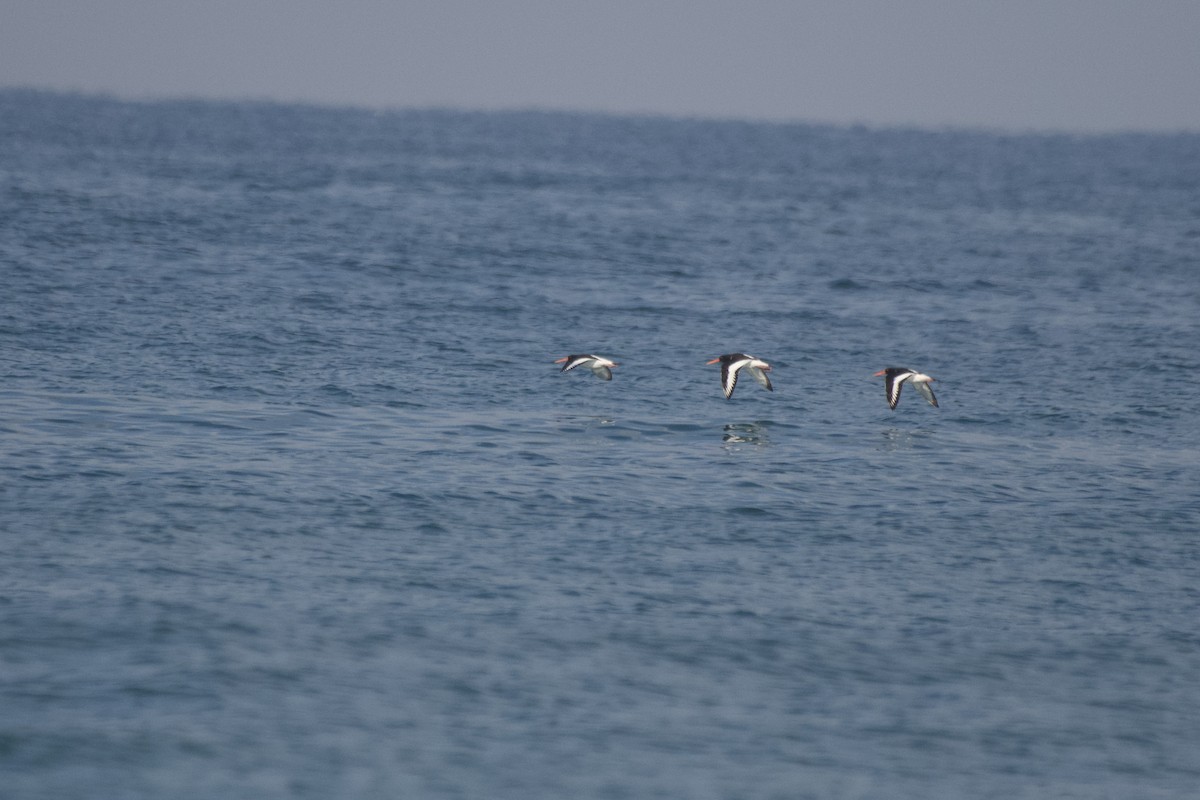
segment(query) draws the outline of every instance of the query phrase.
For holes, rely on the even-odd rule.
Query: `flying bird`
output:
[[[739,372],[745,368],[751,376],[767,390],[774,391],[767,373],[772,369],[768,363],[753,356],[743,353],[733,353],[720,356],[707,362],[707,364],[721,363],[721,379],[725,398],[729,399],[733,393],[737,383]]]
[[[907,368],[890,367],[873,374],[873,376],[885,376],[885,392],[890,409],[895,409],[899,401],[901,390],[904,383],[909,382],[933,407],[938,407],[938,402],[928,383],[934,382],[934,378]]]
[[[608,381],[612,378],[611,368],[619,366],[618,363],[603,357],[592,354],[577,354],[558,359],[553,363],[564,363],[560,371],[564,372],[569,371],[581,366],[586,366],[600,379]]]

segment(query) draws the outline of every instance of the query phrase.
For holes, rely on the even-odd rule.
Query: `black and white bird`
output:
[[[928,383],[934,382],[934,378],[907,368],[895,367],[890,367],[873,374],[877,376],[885,376],[885,393],[890,408],[895,409],[899,401],[901,390],[905,382],[910,383],[933,407],[938,407],[938,402]]]
[[[740,371],[744,369],[748,371],[751,376],[767,390],[774,391],[771,382],[767,374],[772,368],[767,362],[745,353],[733,353],[720,356],[707,362],[707,364],[721,363],[721,379],[725,398],[729,399],[734,392]]]
[[[612,379],[611,369],[619,365],[618,363],[606,358],[592,354],[577,354],[558,359],[553,363],[564,363],[560,371],[564,372],[569,371],[581,366],[586,366],[600,379],[607,381]]]

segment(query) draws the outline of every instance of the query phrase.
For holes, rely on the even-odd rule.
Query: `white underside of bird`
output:
[[[587,367],[600,379],[608,381],[612,378],[611,368],[619,366],[618,362],[593,354],[577,354],[558,359],[553,363],[563,363],[564,365],[560,371],[564,372],[569,371],[581,366]]]

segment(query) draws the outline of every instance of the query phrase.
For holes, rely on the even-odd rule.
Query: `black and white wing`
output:
[[[774,391],[768,375],[764,370],[756,367],[748,367],[747,370],[759,384],[769,391]]]
[[[595,359],[588,365],[595,376],[603,380],[608,381],[612,379],[612,373],[610,368],[606,363],[602,363],[600,359]]]
[[[938,407],[938,402],[928,382],[924,381],[910,381],[916,390],[934,407]]]

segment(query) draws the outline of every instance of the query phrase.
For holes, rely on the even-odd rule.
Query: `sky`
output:
[[[1200,0],[455,0],[5,0],[0,9],[0,86],[106,93],[132,99],[171,98],[257,99],[385,108],[551,109],[885,126],[961,127],[1027,131],[1200,131]]]

